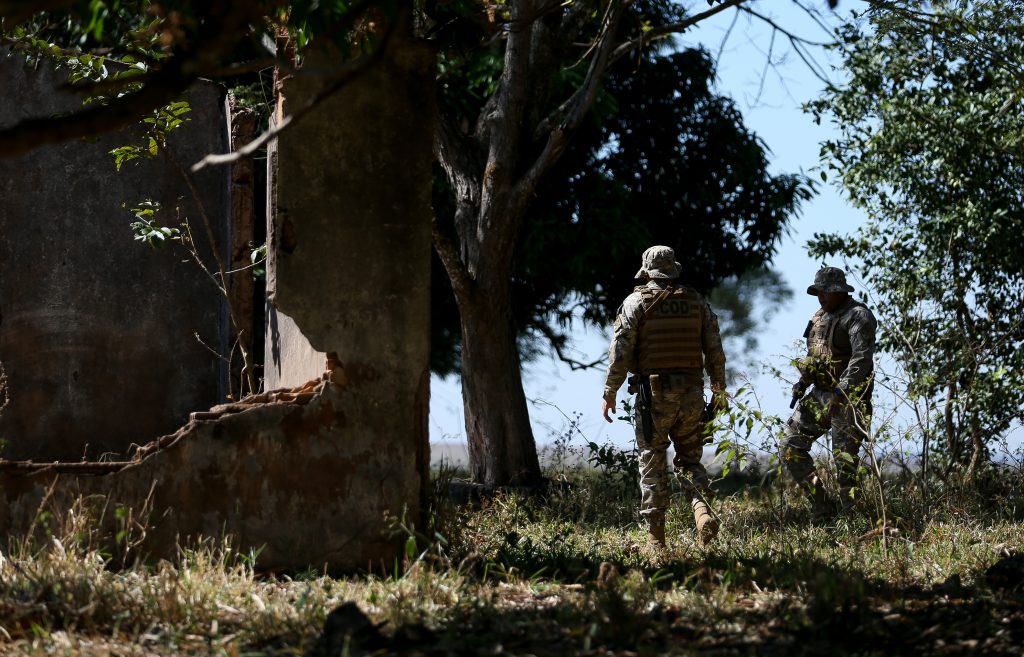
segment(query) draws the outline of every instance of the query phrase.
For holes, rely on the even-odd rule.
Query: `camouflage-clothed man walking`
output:
[[[788,421],[781,447],[783,461],[794,479],[803,486],[811,497],[815,518],[821,518],[831,514],[835,506],[817,479],[810,451],[813,442],[831,428],[834,455],[836,459],[841,504],[849,504],[856,481],[860,446],[866,437],[870,420],[873,383],[873,360],[877,322],[871,311],[862,303],[848,296],[854,289],[847,284],[844,271],[834,267],[825,267],[818,271],[807,293],[818,297],[821,306],[808,323],[804,336],[807,341],[807,356],[796,363],[801,377],[792,392],[796,410]]]
[[[727,404],[725,389],[725,359],[717,318],[700,294],[693,289],[675,284],[681,269],[671,247],[655,246],[645,251],[637,278],[646,281],[624,300],[615,320],[603,398],[603,417],[610,422],[609,412],[615,412],[617,391],[630,371],[638,376],[631,379],[630,392],[650,394],[650,430],[645,432],[646,420],[635,403],[636,437],[640,453],[641,514],[647,521],[652,539],[661,547],[665,547],[665,515],[669,500],[667,449],[670,443],[675,447],[675,473],[692,503],[701,541],[707,543],[717,534],[718,522],[706,504],[709,481],[701,459],[704,441],[703,394],[704,370],[709,373],[716,412],[724,411]]]

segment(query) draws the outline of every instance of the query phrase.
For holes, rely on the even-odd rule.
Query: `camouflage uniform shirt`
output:
[[[624,300],[617,313],[613,327],[613,335],[609,350],[609,362],[603,396],[610,404],[614,404],[617,391],[625,380],[629,372],[638,373],[637,354],[637,340],[644,313],[641,292],[635,291]],[[705,301],[703,316],[702,339],[702,349],[704,356],[704,368],[710,376],[712,391],[725,390],[725,357],[720,334],[717,317]],[[664,290],[668,283],[663,279],[651,279],[645,287],[655,290]],[[694,381],[701,388],[703,383]]]

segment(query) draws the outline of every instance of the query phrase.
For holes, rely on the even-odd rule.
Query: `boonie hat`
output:
[[[855,291],[853,287],[847,284],[845,272],[837,267],[829,267],[822,267],[815,275],[814,283],[807,288],[807,294],[814,296],[822,292],[828,293],[841,292],[850,292]]]
[[[635,278],[640,279],[649,278],[672,279],[678,278],[681,272],[681,264],[675,260],[673,248],[658,245],[650,247],[643,253],[641,269],[636,273]]]

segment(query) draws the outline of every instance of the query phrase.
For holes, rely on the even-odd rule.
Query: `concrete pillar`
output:
[[[343,522],[358,526],[387,513],[418,509],[425,492],[429,454],[427,439],[427,400],[429,388],[429,303],[432,152],[434,121],[434,54],[430,48],[408,36],[395,35],[383,57],[317,106],[309,115],[283,133],[269,155],[271,173],[268,218],[268,324],[265,362],[266,388],[297,385],[323,372],[326,352],[336,354],[346,382],[341,410],[348,420],[333,427],[334,458],[346,461],[359,454],[360,469],[349,489],[349,510]],[[302,74],[283,82],[279,108],[288,115],[318,96],[331,80]],[[308,56],[304,64],[309,70],[331,70],[332,58],[322,53]]]

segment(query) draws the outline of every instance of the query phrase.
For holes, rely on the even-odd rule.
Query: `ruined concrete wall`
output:
[[[389,567],[404,538],[394,533],[382,517],[383,509],[394,509],[397,517],[409,500],[404,483],[410,478],[408,448],[401,440],[340,442],[339,437],[359,435],[361,428],[379,425],[380,412],[346,385],[325,383],[307,404],[266,404],[210,421],[192,422],[158,450],[150,446],[144,459],[110,475],[56,474],[52,468],[28,474],[0,470],[0,536],[21,537],[33,526],[40,510],[47,511],[55,531],[62,515],[82,496],[102,496],[106,512],[102,538],[115,550],[117,524],[113,510],[122,505],[131,508],[138,519],[142,509],[149,509],[141,552],[152,559],[176,557],[176,548],[202,537],[218,539],[227,534],[241,551],[259,550],[257,566],[266,570],[297,570],[326,567],[334,571]]]
[[[429,294],[434,62],[432,50],[407,36],[391,38],[387,54],[281,136],[271,157],[275,161],[269,233],[268,289],[277,314],[268,321],[267,365],[269,385],[304,382],[324,371],[324,353],[335,354],[332,380],[301,404],[267,404],[215,419],[194,420],[159,449],[146,448],[137,460],[111,474],[95,475],[99,464],[76,464],[40,469],[30,464],[0,463],[0,536],[13,540],[31,530],[41,507],[58,517],[80,496],[102,496],[109,510],[119,505],[152,510],[143,550],[152,557],[173,557],[179,541],[230,534],[241,550],[261,548],[258,564],[267,569],[329,568],[343,571],[390,564],[400,556],[401,537],[390,535],[388,516],[419,519],[428,484]],[[135,335],[130,313],[148,313],[141,288],[122,306],[111,303],[98,316],[119,319],[100,327],[120,338],[104,342],[99,329],[74,344],[88,356],[94,343],[116,352],[167,338]],[[13,335],[23,344],[34,331],[44,336],[37,346],[61,366],[32,382],[38,387],[54,378],[64,384],[73,350],[54,351],[52,335],[69,322],[35,319]],[[301,107],[331,81],[305,74],[285,85],[282,103]],[[46,357],[26,363],[20,352],[5,360],[7,318],[0,327],[0,354],[9,375],[45,370]],[[130,411],[151,412],[157,400],[121,400],[116,404],[100,404],[116,423],[124,423]],[[193,315],[178,315],[169,301],[151,315],[174,329],[196,330]],[[155,377],[160,391],[195,392],[162,369]],[[81,293],[60,273],[58,302],[78,304]],[[112,250],[108,243],[125,224],[119,218],[91,248]],[[98,303],[117,289],[103,283],[90,302]],[[117,393],[129,396],[140,383],[126,377]],[[14,286],[0,282],[0,308],[4,309]],[[131,244],[153,268],[161,264],[154,254]],[[111,172],[89,184],[123,184]],[[15,306],[34,312],[31,301],[48,297],[40,292]],[[174,347],[178,361],[187,359],[187,341]],[[109,512],[104,527],[109,538],[117,528]],[[97,163],[76,175],[111,171]],[[89,260],[70,259],[77,268],[93,266]],[[149,276],[140,263],[131,277]],[[209,406],[190,400],[185,410]],[[106,206],[87,215],[105,217]],[[306,64],[315,72],[318,63],[311,57]],[[12,218],[0,225],[23,226]],[[55,278],[47,268],[36,275]]]
[[[176,204],[199,226],[197,208],[178,170],[164,158],[125,165],[117,174],[109,150],[134,140],[129,130],[95,139],[45,146],[17,159],[0,159],[0,337],[0,362],[6,370],[10,403],[0,418],[0,439],[7,441],[2,458],[40,461],[94,459],[107,452],[124,453],[131,444],[144,443],[183,424],[189,411],[215,404],[219,395],[220,363],[193,337],[196,332],[214,349],[224,349],[222,304],[213,284],[191,263],[169,251],[155,252],[132,238],[129,213],[120,205],[152,198],[161,202],[173,226]],[[80,99],[56,90],[65,77],[43,65],[34,71],[0,52],[0,125],[9,126],[24,118],[77,109]],[[190,125],[171,136],[171,153],[186,167],[210,152],[223,152],[227,142],[222,94],[211,85],[199,85],[187,96],[192,106]],[[224,239],[228,186],[225,168],[202,171],[196,179],[202,202]]]
[[[347,392],[371,409],[364,423],[349,422],[335,431],[336,458],[343,462],[353,450],[369,457],[360,463],[370,481],[378,471],[380,485],[352,489],[343,522],[355,525],[380,520],[384,512],[399,513],[398,501],[411,510],[418,509],[425,492],[428,465],[427,400],[429,385],[429,297],[432,148],[434,117],[433,52],[419,41],[395,36],[384,58],[320,104],[311,114],[283,133],[270,156],[273,170],[268,229],[268,293],[272,306],[268,322],[265,368],[268,388],[299,383],[324,370],[324,353],[336,353],[347,379]],[[306,74],[286,81],[280,98],[281,108],[301,107],[330,83],[322,78]],[[327,60],[311,56],[304,66],[329,70]],[[387,502],[380,497],[383,487],[398,495]]]

